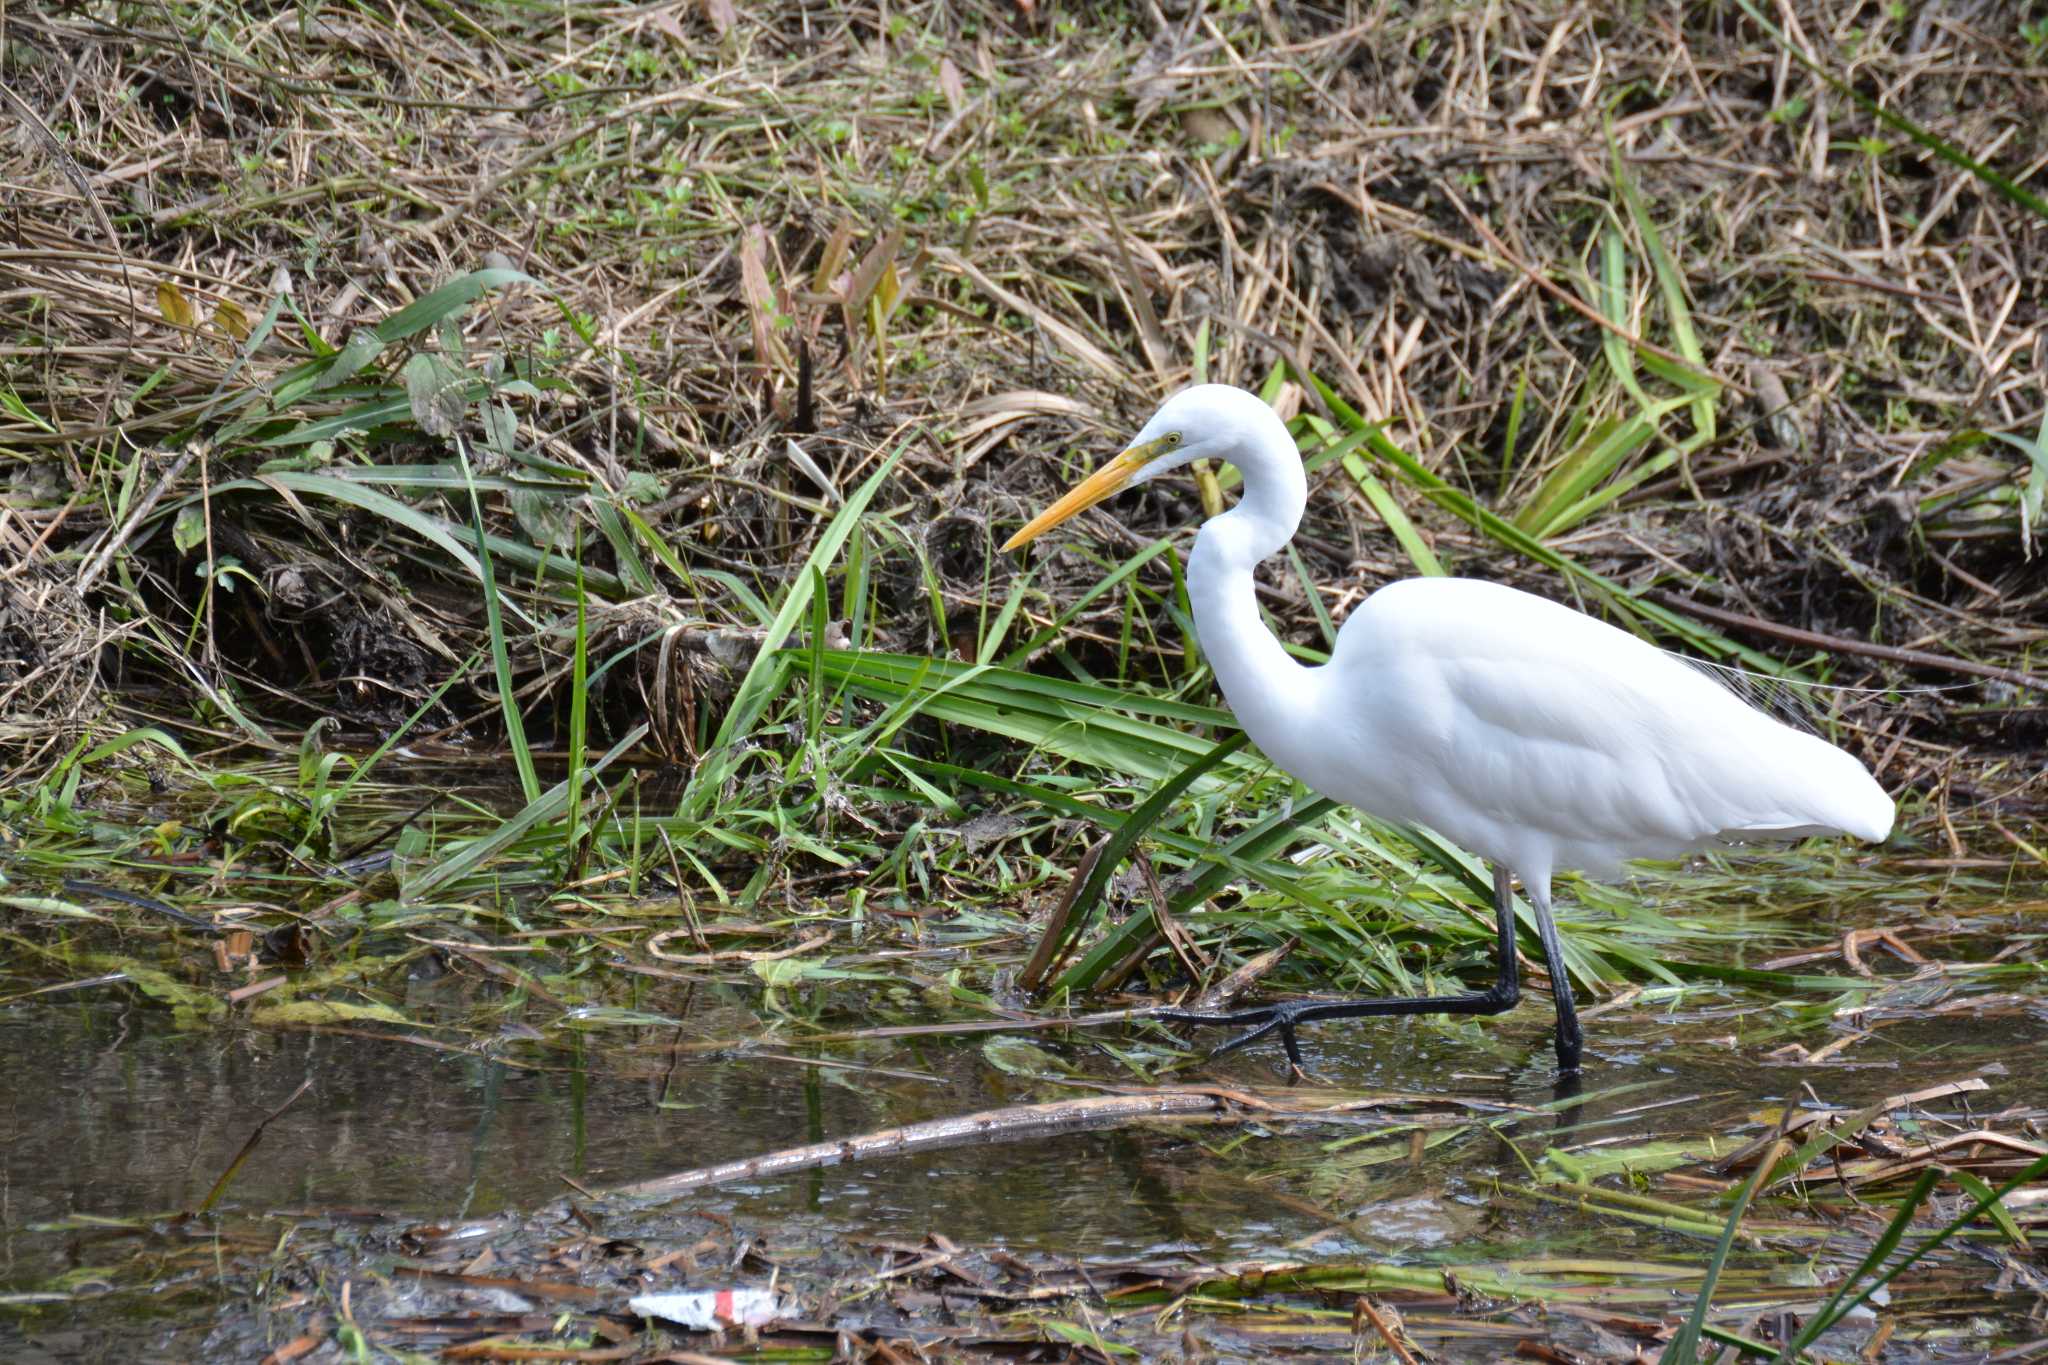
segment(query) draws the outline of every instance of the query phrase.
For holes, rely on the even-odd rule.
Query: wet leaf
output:
[[[811,976],[825,964],[796,958],[783,958],[774,960],[752,962],[749,966],[755,976],[771,989],[781,986],[796,984]]]
[[[1136,1348],[1106,1339],[1093,1326],[1062,1322],[1046,1322],[1045,1327],[1048,1332],[1075,1345],[1091,1349],[1102,1354],[1119,1357],[1137,1357],[1139,1353]]]
[[[1073,1070],[1050,1052],[1024,1039],[996,1037],[985,1043],[982,1049],[984,1060],[997,1069],[1007,1074],[1030,1077],[1065,1077]]]
[[[112,956],[100,956],[92,959],[93,969],[124,972],[129,984],[157,1002],[171,1006],[184,1017],[210,1017],[224,1013],[226,1004],[212,993],[189,985],[162,970],[128,958]]]
[[[1543,1163],[1561,1172],[1569,1179],[1584,1182],[1604,1176],[1625,1173],[1650,1174],[1675,1169],[1698,1161],[1704,1155],[1701,1142],[1660,1142],[1608,1147],[1570,1153],[1557,1148],[1546,1150]]]
[[[408,1024],[413,1022],[402,1013],[388,1005],[317,1000],[298,1000],[258,1006],[250,1012],[251,1022],[262,1025],[301,1024],[315,1025],[351,1022],[381,1022],[395,1024]]]
[[[564,1026],[580,1028],[618,1027],[625,1028],[672,1028],[678,1026],[679,1021],[670,1017],[650,1012],[615,1006],[594,1006],[573,1010],[562,1019]]]
[[[104,921],[106,917],[92,911],[57,898],[28,895],[24,896],[0,896],[0,904],[34,914],[50,914],[68,918]]]

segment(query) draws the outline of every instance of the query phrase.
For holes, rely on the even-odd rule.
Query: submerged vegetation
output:
[[[2024,1358],[2040,1344],[2048,770],[2048,205],[2048,47],[2028,6],[1541,8],[1261,3],[250,7],[87,3],[0,17],[9,152],[0,301],[0,1005],[18,1114],[48,1114],[47,1137],[8,1143],[9,1251],[0,1341],[145,1330],[217,1352],[626,1351],[640,1327],[621,1286],[779,1286],[783,1326],[696,1347],[793,1359],[907,1350],[1054,1357],[1708,1357]],[[1230,469],[1150,486],[1037,557],[994,546],[1190,378],[1257,388],[1289,419],[1312,477],[1309,522],[1261,584],[1275,627],[1308,659],[1378,582],[1418,572],[1494,577],[1563,599],[1737,676],[1868,762],[1902,809],[1885,850],[1824,845],[1651,868],[1624,887],[1567,881],[1559,905],[1571,967],[1598,1014],[1586,1094],[1552,1095],[1541,1015],[1316,1029],[1317,1081],[1282,1093],[1259,1053],[1212,1066],[1141,1007],[1213,993],[1450,989],[1489,958],[1488,880],[1462,851],[1312,799],[1242,743],[1194,647],[1180,575],[1187,532],[1231,495]],[[1048,1140],[953,1157],[943,1194],[778,1206],[759,1184],[685,1211],[604,1191],[715,1161],[1108,1091],[1178,1105],[1074,1144],[1064,1197]],[[314,1090],[232,1088],[239,1134],[195,1189],[184,1162],[116,1207],[70,1197],[93,1160],[149,1164],[101,1119],[102,1080],[37,1090],[36,1058],[149,1045],[166,1025],[255,1059],[303,1041]],[[398,1073],[430,1092],[523,1077],[567,1090],[521,1122],[578,1135],[491,1189],[360,1171],[379,1216],[331,1182],[266,1184],[266,1149],[318,1166],[331,1096],[393,1096]],[[583,1179],[587,1110],[637,1136]],[[593,1097],[608,1085],[652,1095],[646,1116]],[[160,1063],[200,1090],[213,1060]],[[1150,1239],[1093,1219],[1128,1205]]]

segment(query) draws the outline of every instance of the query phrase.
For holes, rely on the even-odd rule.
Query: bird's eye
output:
[[[1169,432],[1165,438],[1165,445],[1169,448],[1175,447],[1179,445],[1182,439],[1181,433],[1177,432]]]

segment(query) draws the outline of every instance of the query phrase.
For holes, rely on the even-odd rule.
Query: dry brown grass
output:
[[[1208,328],[1210,377],[1256,384],[1281,356],[1323,380],[1425,465],[1508,515],[1523,507],[1584,426],[1631,410],[1601,366],[1602,326],[1558,297],[1589,297],[1606,228],[1621,231],[1629,263],[1622,329],[1661,351],[1674,345],[1645,242],[1613,183],[1616,151],[1678,266],[1706,367],[1725,384],[1717,437],[1551,544],[1623,581],[1833,635],[1974,658],[2039,676],[2044,587],[2017,524],[2024,455],[1971,432],[2037,433],[2048,401],[2048,224],[1873,122],[1726,5],[1549,7],[1298,4],[1013,7],[966,5],[239,8],[94,4],[6,16],[8,86],[52,133],[10,132],[0,309],[13,410],[0,414],[0,541],[37,558],[89,563],[120,524],[112,491],[125,467],[210,438],[205,406],[306,356],[305,327],[331,344],[486,261],[517,265],[541,282],[473,309],[465,346],[530,360],[558,386],[519,407],[521,439],[604,493],[649,470],[663,486],[641,509],[688,563],[770,578],[799,559],[818,522],[815,481],[785,454],[791,430],[829,482],[846,490],[898,433],[925,429],[896,493],[954,609],[981,602],[990,537],[1060,481],[1060,452],[1100,453],[1189,372],[1197,333]],[[2048,163],[2048,68],[2021,5],[1793,5],[1772,12],[1830,71],[2022,183]],[[1994,684],[1893,709],[1864,741],[1894,782],[1933,782],[1957,741],[2023,755],[2044,733],[2037,700]],[[1301,547],[1335,615],[1409,562],[1351,478],[1331,465]],[[1397,499],[1452,570],[1539,580],[1544,572],[1390,479]],[[190,564],[155,538],[132,546],[134,586],[87,585],[128,610],[191,610]],[[274,559],[336,555],[277,505],[236,521]],[[421,660],[457,657],[479,623],[444,594],[433,623],[399,622]],[[187,467],[178,494],[253,468],[266,452],[224,447]],[[1168,488],[1128,513],[1143,537],[1192,518],[1193,502]],[[446,458],[416,433],[338,453],[394,462]],[[290,302],[269,342],[245,364],[238,340],[287,288]],[[725,619],[718,590],[663,581],[691,619]],[[1312,634],[1298,578],[1278,572],[1270,601]],[[1897,682],[1909,674],[1843,655],[1837,680]],[[943,649],[935,624],[901,634],[906,648]],[[222,666],[270,669],[252,646]],[[798,394],[808,355],[815,413]],[[1679,414],[1663,441],[1696,434]]]

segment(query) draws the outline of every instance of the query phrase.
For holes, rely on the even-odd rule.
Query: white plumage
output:
[[[1752,708],[1707,676],[1635,637],[1565,606],[1501,585],[1463,578],[1401,580],[1377,591],[1345,621],[1330,664],[1302,670],[1308,713],[1328,717],[1342,741],[1304,743],[1299,726],[1252,734],[1269,756],[1312,787],[1384,818],[1423,825],[1533,881],[1570,868],[1610,877],[1628,857],[1674,857],[1721,842],[1842,832],[1877,841],[1889,835],[1893,804],[1858,762],[1842,750]]]
[[[1244,478],[1239,505],[1202,527],[1188,565],[1188,591],[1202,650],[1246,733],[1273,761],[1315,790],[1386,820],[1426,827],[1494,863],[1502,952],[1501,979],[1485,993],[1411,1001],[1299,1001],[1214,1016],[1167,1010],[1162,1018],[1254,1025],[1233,1047],[1275,1028],[1298,1065],[1292,1026],[1313,1018],[1424,1012],[1494,1013],[1518,998],[1512,947],[1512,914],[1505,868],[1520,876],[1536,912],[1557,1002],[1559,1058],[1569,1070],[1578,1063],[1578,1032],[1550,913],[1550,879],[1561,869],[1611,877],[1629,857],[1670,857],[1725,842],[1841,832],[1880,841],[1892,828],[1893,803],[1855,757],[1757,711],[1692,667],[1625,632],[1572,609],[1502,585],[1448,577],[1401,580],[1377,590],[1345,620],[1328,664],[1307,667],[1288,654],[1259,617],[1251,571],[1291,540],[1307,502],[1299,454],[1279,417],[1257,396],[1225,385],[1195,385],[1168,399],[1125,451],[1011,538],[1015,547],[1118,491],[1203,456],[1235,464]]]

